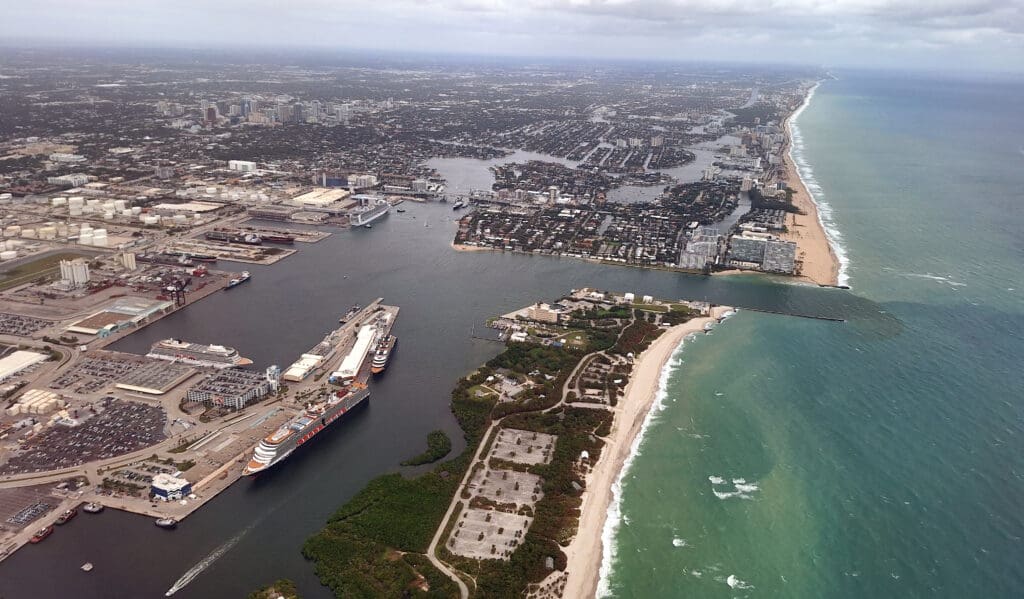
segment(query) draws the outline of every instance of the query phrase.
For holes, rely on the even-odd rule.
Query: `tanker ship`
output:
[[[217,345],[206,345],[173,339],[167,339],[153,344],[147,357],[200,366],[210,366],[216,368],[227,368],[252,365],[252,361],[243,357],[233,348]]]
[[[309,441],[343,415],[357,406],[369,397],[369,390],[365,385],[355,384],[348,389],[331,393],[327,398],[308,405],[302,413],[283,425],[260,442],[255,449],[252,457],[243,470],[243,475],[253,475],[263,471],[284,460],[298,447]]]

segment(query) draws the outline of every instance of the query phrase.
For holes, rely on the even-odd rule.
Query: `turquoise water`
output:
[[[1024,353],[1024,119],[1020,119],[1021,82],[959,81],[840,73],[840,80],[824,82],[797,121],[801,143],[794,153],[819,200],[826,203],[849,260],[847,272],[854,293],[878,304],[878,317],[861,315],[843,324],[742,312],[679,351],[667,371],[662,407],[654,413],[638,453],[624,477],[612,552],[601,587],[604,595],[623,597],[1024,597],[1024,372],[1021,367]]]

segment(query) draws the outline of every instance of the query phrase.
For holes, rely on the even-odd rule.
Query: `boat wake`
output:
[[[216,548],[191,568],[183,574],[165,594],[165,597],[170,597],[182,589],[189,584],[204,571],[232,548],[251,530],[255,527],[255,523],[247,527],[237,534]]]
[[[789,120],[789,125],[791,141],[789,155],[795,166],[798,174],[813,202],[817,206],[818,220],[826,234],[827,239],[839,262],[839,270],[837,280],[838,286],[848,286],[848,278],[849,259],[846,249],[843,244],[843,236],[835,224],[832,207],[825,199],[823,190],[815,178],[813,171],[805,156],[805,150],[803,138],[797,123],[799,117],[810,103],[820,83],[817,83],[809,92],[803,103],[793,114]]]

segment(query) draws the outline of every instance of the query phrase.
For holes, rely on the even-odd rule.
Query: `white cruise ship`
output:
[[[175,339],[167,339],[154,344],[147,356],[152,358],[200,366],[207,366],[217,368],[226,368],[252,365],[252,361],[241,356],[234,348],[218,345],[206,345],[188,342]]]

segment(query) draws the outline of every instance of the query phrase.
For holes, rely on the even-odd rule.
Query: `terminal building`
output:
[[[186,497],[192,493],[192,485],[188,480],[164,473],[158,473],[153,479],[151,486],[151,493],[154,498],[166,501],[174,501],[182,499]]]

